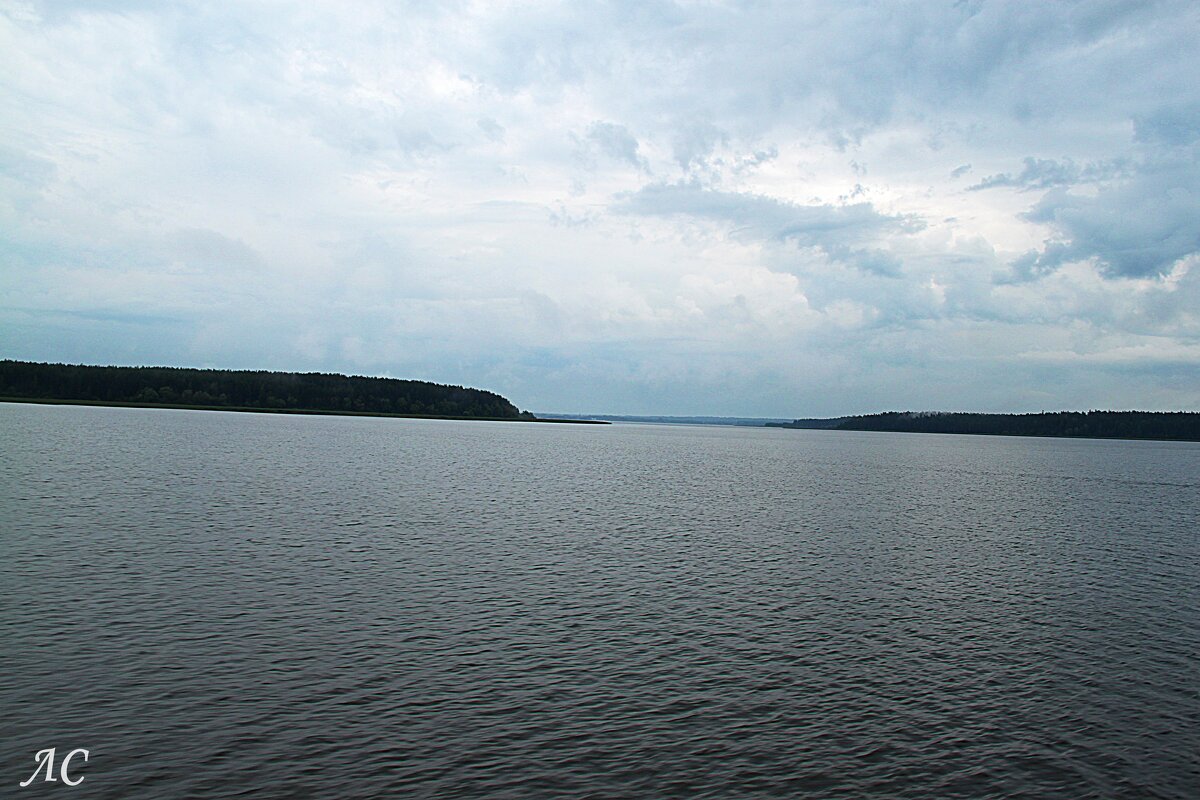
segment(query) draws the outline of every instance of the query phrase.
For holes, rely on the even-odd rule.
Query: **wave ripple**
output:
[[[555,426],[3,405],[0,514],[3,530],[3,782],[23,781],[41,747],[91,749],[77,797],[803,797],[974,798],[1197,797],[1200,785],[1200,445],[652,426]]]

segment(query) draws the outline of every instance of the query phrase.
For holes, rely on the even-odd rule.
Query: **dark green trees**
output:
[[[1184,412],[1094,411],[1020,414],[947,413],[939,412],[893,412],[844,418],[836,428],[843,430],[864,430],[933,433],[953,433],[1069,437],[1200,440],[1200,413]]]
[[[37,363],[0,360],[0,397],[19,399],[49,399],[120,403],[184,405],[274,410],[354,412],[517,419],[520,411],[505,398],[489,391],[417,381],[317,373],[291,373],[256,371],[207,370],[158,367],[106,367]]]

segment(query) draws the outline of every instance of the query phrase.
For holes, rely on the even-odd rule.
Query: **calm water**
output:
[[[591,427],[0,405],[0,624],[0,796],[89,798],[376,797],[1200,797],[1200,445],[626,425]],[[90,749],[80,787],[16,785],[32,773],[37,749]]]

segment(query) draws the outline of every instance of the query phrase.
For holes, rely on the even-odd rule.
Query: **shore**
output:
[[[404,414],[383,412],[259,407],[127,402],[46,398],[0,397],[1,403],[15,403],[132,408],[189,410],[281,414],[331,416],[386,417],[392,418],[506,422],[523,423],[563,423],[593,425],[609,425],[608,421],[596,420],[544,419],[533,417],[499,417],[416,414]]]

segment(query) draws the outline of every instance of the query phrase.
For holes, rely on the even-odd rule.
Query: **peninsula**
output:
[[[534,415],[520,411],[506,397],[484,390],[419,381],[335,374],[152,367],[89,366],[1,360],[0,365],[0,401],[159,407],[311,414],[357,414],[420,417],[536,421]]]

